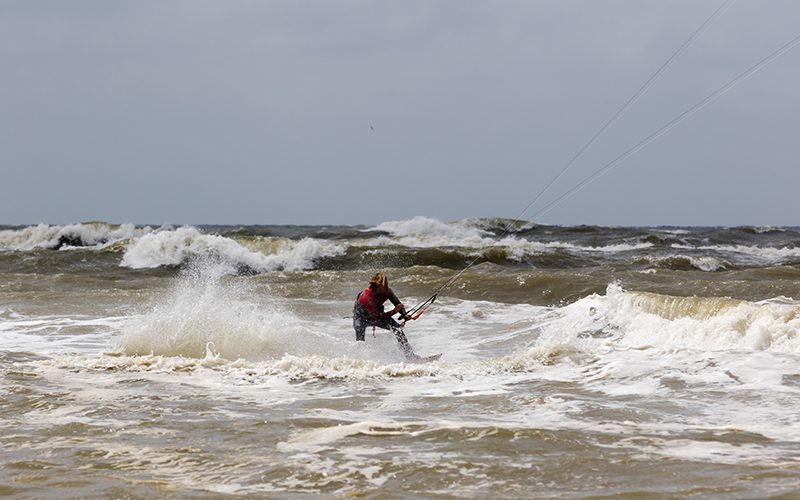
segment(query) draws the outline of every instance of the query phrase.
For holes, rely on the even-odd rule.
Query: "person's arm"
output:
[[[389,288],[388,291],[388,298],[392,304],[396,306],[398,305],[402,305],[400,301],[395,294],[391,288]]]
[[[395,308],[389,311],[384,312],[376,310],[374,312],[370,309],[370,313],[374,317],[380,319],[384,319],[389,318],[397,312],[402,309],[402,304],[399,304],[399,306],[395,306]]]
[[[389,315],[390,316],[394,314],[399,312],[401,319],[405,319],[405,307],[397,297],[391,288],[389,288],[388,293],[388,297],[391,303],[395,306],[393,310]]]

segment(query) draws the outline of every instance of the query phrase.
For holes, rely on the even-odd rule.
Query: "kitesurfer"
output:
[[[404,306],[389,286],[387,276],[382,272],[378,272],[371,279],[367,288],[358,294],[353,309],[353,323],[357,341],[365,341],[365,331],[368,326],[377,327],[391,331],[395,336],[404,354],[410,359],[418,358],[410,346],[402,328],[408,318]],[[387,299],[395,306],[391,311],[384,311],[384,303]],[[398,312],[404,324],[399,324],[392,316]]]

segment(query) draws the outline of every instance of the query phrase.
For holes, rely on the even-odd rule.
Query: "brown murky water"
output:
[[[27,498],[197,496],[300,496],[570,498],[603,497],[792,497],[800,493],[800,303],[795,299],[800,278],[800,232],[790,228],[566,228],[518,225],[501,239],[509,221],[465,221],[447,224],[424,218],[372,227],[260,227],[148,228],[102,224],[0,229],[0,494]],[[406,334],[419,354],[445,353],[438,363],[406,363],[389,333],[368,331],[366,343],[355,343],[349,315],[353,297],[376,268],[387,271],[394,289],[409,306],[420,300],[478,255],[484,256],[417,321],[406,326]]]

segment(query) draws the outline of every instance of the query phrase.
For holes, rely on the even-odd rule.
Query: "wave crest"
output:
[[[721,297],[679,297],[646,292],[627,292],[617,285],[610,285],[605,296],[591,295],[553,312],[558,318],[543,325],[543,340],[564,341],[565,337],[576,336],[575,343],[586,344],[586,349],[594,349],[598,340],[607,348],[631,348],[645,346],[661,349],[744,350],[766,350],[790,353],[800,353],[800,304],[772,301],[752,302]]]
[[[146,235],[133,242],[124,253],[121,265],[135,269],[182,265],[193,260],[203,260],[212,261],[226,267],[231,273],[259,273],[279,270],[294,271],[312,269],[316,259],[338,255],[345,252],[345,247],[340,244],[307,238],[298,241],[283,239],[273,246],[275,254],[267,255],[249,248],[229,238],[217,235],[204,234],[192,227],[182,227],[173,231],[160,231]]]
[[[38,249],[57,249],[79,247],[105,248],[115,243],[140,237],[153,231],[150,227],[137,227],[132,224],[115,225],[102,222],[93,222],[61,226],[57,225],[52,226],[44,224],[17,229],[4,230],[0,231],[0,250],[15,251],[28,251]]]
[[[697,270],[709,272],[723,271],[733,267],[730,263],[722,259],[711,256],[689,256],[680,254],[667,257],[649,257],[644,260],[657,268],[680,271]]]
[[[670,246],[675,249],[699,251],[712,251],[725,255],[733,260],[742,262],[744,264],[754,264],[758,265],[769,264],[779,264],[792,263],[800,261],[800,247],[793,246],[775,247],[765,247],[742,245],[712,245],[694,246],[682,244],[674,244]]]
[[[376,226],[368,231],[378,231],[387,233],[396,238],[392,243],[412,247],[458,246],[475,247],[485,246],[492,243],[490,232],[465,222],[447,223],[427,217],[418,216],[409,220],[395,221],[387,221]]]

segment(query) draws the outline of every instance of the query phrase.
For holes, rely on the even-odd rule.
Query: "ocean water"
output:
[[[143,226],[88,223],[60,226],[0,227],[0,494],[23,498],[208,496],[301,497],[633,498],[646,497],[795,498],[800,489],[800,229],[764,227],[710,228],[559,227],[490,219],[449,222],[419,217],[375,226]],[[375,271],[385,270],[395,291],[408,307],[418,303],[476,258],[475,265],[441,295],[428,311],[404,330],[418,354],[444,353],[439,362],[407,363],[389,332],[368,330],[366,343],[356,343],[349,316],[354,298]]]

